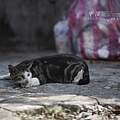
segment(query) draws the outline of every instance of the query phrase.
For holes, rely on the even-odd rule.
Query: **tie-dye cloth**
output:
[[[116,60],[120,60],[120,1],[118,0],[76,0],[73,4],[70,9],[69,19],[70,39],[70,46],[72,53],[80,56],[87,59],[105,59]]]

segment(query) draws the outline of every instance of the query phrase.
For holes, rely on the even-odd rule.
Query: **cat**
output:
[[[16,84],[20,84],[22,88],[23,87],[28,87],[40,85],[47,83],[74,83],[80,85],[84,85],[89,83],[90,81],[88,66],[86,62],[82,59],[80,57],[68,54],[61,54],[57,55],[54,55],[42,57],[24,61],[15,66],[11,65],[8,65],[9,73],[9,74],[1,76],[0,75],[0,79],[10,79]]]

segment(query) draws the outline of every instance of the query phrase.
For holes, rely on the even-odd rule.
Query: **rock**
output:
[[[12,112],[5,110],[1,108],[0,109],[0,120],[21,120],[20,117],[16,116],[14,116]]]
[[[89,116],[90,115],[92,114],[87,112],[82,112],[82,114],[81,118],[85,118]]]
[[[113,110],[113,106],[112,108],[109,104],[107,107],[109,110]]]
[[[103,106],[99,105],[97,105],[96,104],[95,109],[100,112],[103,111]]]
[[[82,113],[79,114],[75,116],[77,120],[78,119],[81,119],[82,117]]]
[[[118,116],[116,116],[116,120],[120,120],[120,115]]]
[[[103,118],[101,116],[97,115],[91,115],[83,119],[86,120],[103,120]]]
[[[92,106],[90,105],[84,104],[82,105],[85,110],[90,109],[92,109]]]

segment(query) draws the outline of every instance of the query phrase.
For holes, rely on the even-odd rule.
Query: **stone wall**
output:
[[[74,0],[0,0],[0,50],[3,51],[29,51],[37,51],[47,49],[54,49],[55,47],[54,42],[53,31],[53,27],[56,22],[60,20],[62,20],[63,16],[68,16],[68,12],[71,4],[72,4]]]

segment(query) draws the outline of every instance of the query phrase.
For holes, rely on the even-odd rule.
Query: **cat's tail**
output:
[[[9,73],[5,75],[1,75],[0,77],[0,80],[10,80],[10,73]]]
[[[83,62],[83,72],[84,70],[83,75],[83,77],[80,81],[79,79],[78,85],[85,85],[90,83],[90,78],[89,69],[87,64],[84,60]]]

